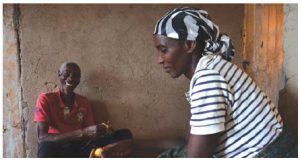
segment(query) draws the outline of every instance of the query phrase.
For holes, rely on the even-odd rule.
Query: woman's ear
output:
[[[196,43],[197,45],[196,41],[186,41],[186,44],[185,42],[187,49],[187,53],[193,53],[194,52],[196,48]]]

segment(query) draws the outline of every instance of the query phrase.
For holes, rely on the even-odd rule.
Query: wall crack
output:
[[[19,64],[18,69],[18,73],[19,95],[19,108],[21,112],[20,114],[21,122],[22,135],[23,145],[23,157],[26,157],[26,125],[27,127],[26,123],[27,123],[24,116],[24,108],[23,99],[24,101],[23,94],[23,90],[21,78],[22,76],[22,72],[21,53],[21,36],[20,38],[21,33],[20,26],[21,16],[20,5],[18,4],[14,4],[13,15],[13,19],[14,27],[16,32],[17,48],[17,63]]]

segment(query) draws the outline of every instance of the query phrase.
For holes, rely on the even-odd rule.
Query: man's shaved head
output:
[[[59,72],[62,72],[67,66],[74,67],[78,68],[80,70],[79,64],[78,66],[75,62],[65,62],[62,64],[61,65],[59,69]]]

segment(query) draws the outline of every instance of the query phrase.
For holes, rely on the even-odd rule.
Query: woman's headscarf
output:
[[[212,22],[207,12],[203,10],[198,10],[188,7],[181,8],[176,8],[168,12],[162,17],[158,21],[156,24],[155,29],[153,34],[158,35],[162,35],[171,38],[181,40],[204,41],[205,45],[202,55],[213,54],[220,54],[225,59],[229,61],[233,58],[234,54],[234,48],[230,38],[225,34],[219,34],[219,29],[217,25]]]

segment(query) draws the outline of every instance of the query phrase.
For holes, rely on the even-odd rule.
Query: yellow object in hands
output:
[[[94,156],[97,157],[101,157],[101,155],[103,151],[103,149],[101,148],[97,148],[94,153]]]
[[[110,121],[106,121],[108,122],[101,122],[103,123],[99,124],[103,126],[107,129],[111,128],[110,123]]]

